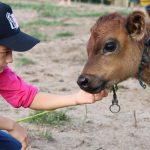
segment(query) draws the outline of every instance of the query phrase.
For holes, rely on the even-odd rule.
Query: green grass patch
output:
[[[8,1],[4,2],[10,5],[15,9],[27,9],[36,10],[38,14],[44,17],[50,17],[55,18],[66,17],[64,18],[69,17],[96,17],[101,16],[107,13],[108,12],[98,13],[100,12],[96,12],[90,11],[92,12],[87,11],[87,12],[84,10],[78,10],[77,12],[76,8],[70,7],[63,7],[56,5],[45,2],[46,3],[39,3],[31,2],[33,3],[19,2],[12,2]]]
[[[118,12],[121,13],[119,14],[126,16],[128,15],[133,11],[129,10],[122,10]]]
[[[26,28],[30,26],[30,27],[33,26],[65,26],[74,25],[76,24],[71,24],[65,23],[62,21],[54,21],[56,20],[52,21],[49,21],[45,19],[37,19],[39,20],[35,20],[31,22],[26,23],[22,23],[21,26],[21,27]]]
[[[108,15],[108,12],[98,13],[100,12],[89,12],[91,13],[87,12],[89,13],[78,13],[77,12],[76,17],[98,17],[106,15]]]
[[[35,37],[41,41],[48,41],[49,39],[47,34],[46,33],[45,31],[44,33],[42,32],[37,31],[39,30],[33,29],[29,31],[29,34],[34,37]]]
[[[1,2],[3,2],[9,5],[14,9],[31,9],[37,10],[42,7],[40,5],[39,3],[35,3],[31,2],[33,3],[18,2],[13,2],[9,0],[1,0]]]
[[[10,5],[15,9],[27,9],[36,10],[38,14],[44,17],[51,17],[55,18],[66,17],[97,17],[105,15],[109,14],[107,13],[109,12],[95,12],[91,11],[79,10],[77,12],[76,8],[70,7],[62,7],[57,5],[51,4],[47,2],[42,3],[32,2],[29,3],[25,2],[15,2],[8,0],[2,0],[2,2],[4,2]],[[120,14],[127,16],[131,11],[132,10],[127,10],[125,9],[118,12],[122,13]],[[42,20],[42,24],[50,24],[52,23],[43,22]]]
[[[74,34],[73,33],[68,31],[69,32],[61,32],[56,34],[55,37],[55,38],[59,38],[68,37],[74,36]]]
[[[48,41],[49,39],[49,37],[46,32],[43,32],[39,31],[38,27],[34,26],[31,26],[29,29],[29,26],[25,26],[22,28],[22,32],[23,31],[28,34],[40,40],[41,41]]]
[[[42,124],[42,125],[46,124],[55,125],[61,125],[65,124],[65,123],[70,121],[70,118],[67,116],[65,111],[51,111],[47,113],[46,113],[43,115],[42,115],[29,119],[28,122],[38,124]],[[31,116],[36,115],[45,111],[34,111],[34,112],[29,115]]]
[[[40,136],[41,136],[48,141],[55,141],[52,135],[52,133],[48,130],[46,130],[42,132],[41,131]]]
[[[30,59],[25,57],[21,57],[16,59],[17,61],[17,66],[25,66],[33,64],[36,64]]]
[[[107,12],[100,13],[98,12],[91,12],[93,11],[89,12],[90,11],[86,12],[84,10],[80,10],[78,11],[74,8],[69,8],[61,7],[53,5],[49,5],[49,4],[47,5],[43,5],[43,6],[40,12],[40,15],[44,17],[49,17],[58,18],[62,17],[66,18],[67,17],[71,18],[88,17],[96,17],[101,16],[107,13]]]

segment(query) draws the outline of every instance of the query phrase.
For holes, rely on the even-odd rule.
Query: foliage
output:
[[[46,33],[38,31],[38,28],[37,27],[33,28],[35,27],[31,28],[31,30],[29,32],[30,35],[37,38],[42,41],[48,41],[49,39],[48,40],[48,35]]]
[[[67,26],[72,25],[74,24],[69,24],[65,23],[62,21],[54,21],[56,20],[52,21],[49,21],[45,19],[37,19],[35,20],[34,20],[30,22],[21,24],[22,27],[35,26]]]
[[[44,130],[46,131],[41,132],[40,136],[41,136],[47,140],[50,141],[54,141],[54,139],[51,132],[48,130]]]
[[[61,33],[57,33],[55,36],[55,38],[68,37],[73,36],[75,35],[71,32],[59,32]]]
[[[29,120],[27,120],[31,123],[39,124],[43,124],[58,125],[62,125],[66,122],[69,122],[70,120],[71,119],[67,116],[65,111],[51,111],[43,115],[35,117]],[[44,111],[35,111],[32,113],[30,113],[30,116],[38,114]]]
[[[16,59],[17,61],[17,65],[20,66],[26,66],[31,64],[35,64],[34,63],[31,59],[24,57],[20,57]]]
[[[16,9],[31,9],[37,11],[37,13],[40,13],[38,14],[44,17],[51,17],[53,18],[66,17],[64,18],[69,17],[97,17],[101,15],[99,12],[87,11],[83,11],[85,10],[78,12],[75,8],[71,7],[63,7],[55,5],[48,3],[46,3],[46,2],[42,4],[34,3],[26,3],[16,2],[10,3],[12,2],[7,2],[7,4],[8,4],[15,8]]]

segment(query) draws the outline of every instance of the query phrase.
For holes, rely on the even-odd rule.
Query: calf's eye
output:
[[[104,53],[111,52],[115,51],[117,47],[117,46],[116,42],[112,41],[108,42],[107,42],[104,47],[103,51]]]

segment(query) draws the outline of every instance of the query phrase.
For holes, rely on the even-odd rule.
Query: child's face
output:
[[[6,67],[8,63],[12,63],[13,61],[12,54],[12,50],[4,46],[0,45],[0,73],[3,72],[4,68]]]

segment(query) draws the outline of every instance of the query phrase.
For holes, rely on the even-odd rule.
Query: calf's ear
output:
[[[145,16],[143,12],[139,11],[134,11],[134,12],[130,14],[127,18],[126,23],[126,28],[131,38],[138,41],[142,39],[144,35],[145,25]]]

